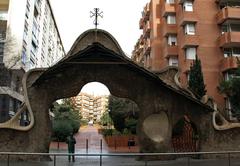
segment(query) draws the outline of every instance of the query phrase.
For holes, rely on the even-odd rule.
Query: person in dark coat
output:
[[[67,137],[66,143],[68,144],[68,153],[74,154],[75,152],[75,147],[76,141],[74,137],[73,138],[73,134],[71,134],[71,135]],[[71,160],[71,156],[72,156],[72,160],[74,163],[75,159],[75,156],[74,155],[69,155],[68,157],[69,163]]]

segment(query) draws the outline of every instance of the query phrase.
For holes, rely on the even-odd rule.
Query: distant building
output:
[[[77,96],[72,98],[73,106],[74,104],[75,109],[79,111],[79,112],[85,120],[90,121],[99,122],[101,117],[106,110],[108,106],[108,96],[96,96],[85,93],[80,93]]]
[[[35,68],[47,67],[51,66],[65,56],[65,52],[62,43],[54,17],[49,0],[1,0],[0,3],[0,122],[6,121],[15,114],[19,106],[23,101],[22,86],[21,82],[23,74],[30,69]]]
[[[230,78],[233,70],[237,68],[236,57],[240,57],[240,0],[153,0],[146,4],[143,10],[139,25],[143,32],[136,44],[133,52],[132,59],[139,64],[154,72],[158,72],[169,66],[175,66],[179,68],[180,76],[180,80],[179,80],[184,87],[188,87],[188,83],[190,66],[197,57],[201,60],[204,79],[206,85],[207,93],[210,96],[217,102],[219,108],[226,109],[227,113],[231,116],[231,105],[228,99],[218,92],[218,87],[220,82],[225,79],[226,80]]]

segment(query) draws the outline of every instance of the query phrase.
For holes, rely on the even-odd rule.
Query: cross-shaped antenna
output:
[[[94,8],[94,12],[90,11],[90,18],[95,17],[94,21],[93,22],[95,26],[96,30],[97,28],[98,24],[99,26],[98,20],[98,16],[102,18],[103,18],[103,14],[102,10],[101,13],[99,8]]]

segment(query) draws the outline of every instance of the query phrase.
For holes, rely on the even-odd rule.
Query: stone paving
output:
[[[138,146],[130,147],[130,148],[126,146],[127,147],[115,147],[117,148],[112,147],[108,147],[102,135],[98,133],[98,126],[84,126],[83,128],[82,126],[78,133],[74,136],[76,140],[76,146],[75,144],[76,153],[87,153],[85,152],[92,153],[100,153],[101,151],[100,141],[102,140],[102,153],[106,153],[119,152],[117,153],[126,152],[139,152],[139,148]],[[50,146],[50,149],[55,151],[59,149],[59,150],[67,150],[67,144],[63,142],[60,142],[59,144],[59,148],[58,147],[58,143],[56,142],[52,142]],[[88,140],[88,150],[85,149],[87,149],[86,146],[86,140]]]

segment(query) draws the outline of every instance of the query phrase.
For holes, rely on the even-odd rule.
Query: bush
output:
[[[131,118],[129,118],[125,120],[125,125],[128,130],[129,130],[131,134],[136,134],[136,131],[137,119]]]
[[[113,129],[103,129],[101,133],[104,135],[102,136],[109,136],[113,134]]]

